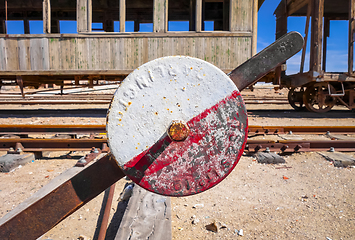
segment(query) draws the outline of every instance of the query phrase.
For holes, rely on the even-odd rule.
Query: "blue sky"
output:
[[[326,70],[329,72],[347,72],[347,59],[348,25],[348,21],[330,21],[330,36],[328,39],[328,46]],[[275,41],[275,29],[276,25],[273,13],[279,2],[279,0],[266,0],[258,12],[258,40],[257,51],[261,50]],[[304,36],[306,17],[289,17],[288,22],[288,31],[298,31]],[[287,62],[287,74],[297,73],[299,71],[300,65],[301,54],[300,52]],[[23,21],[8,21],[8,34],[23,34],[24,32]],[[60,25],[61,33],[76,33],[76,21],[60,21]],[[169,30],[174,31],[187,31],[189,25],[188,21],[183,22],[169,22]],[[34,34],[43,34],[43,21],[30,21],[30,32]],[[153,28],[152,24],[140,24],[140,32],[151,32]],[[305,66],[305,71],[308,71],[309,67],[309,40],[308,42]],[[133,21],[126,21],[126,31],[132,32],[134,25]],[[207,21],[205,23],[205,30],[213,30],[213,22]],[[119,31],[119,22],[115,21],[114,24],[114,31]],[[102,28],[102,23],[93,23],[93,28]]]
[[[330,21],[330,35],[328,38],[327,57],[326,72],[347,72],[347,62],[348,54],[347,50],[348,42],[348,21],[341,21]],[[258,41],[257,50],[259,51],[275,41],[275,27],[276,29],[275,17],[273,13],[280,1],[276,0],[266,0],[258,12]],[[305,29],[306,17],[288,17],[288,31],[298,31],[305,37]],[[301,57],[301,52],[290,59],[287,63],[287,74],[291,74],[299,72]],[[310,34],[307,46],[305,66],[305,71],[308,71],[309,67],[309,50]]]

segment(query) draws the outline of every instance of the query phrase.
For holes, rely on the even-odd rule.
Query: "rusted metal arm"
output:
[[[39,191],[26,200],[0,220],[0,239],[9,239],[13,240],[18,239],[36,239],[41,236],[67,217],[121,178],[125,176],[115,161],[110,154],[102,154],[98,156],[98,160],[91,165],[85,168],[73,168],[62,174],[53,180],[47,185]]]
[[[304,41],[302,36],[297,32],[290,32],[277,40],[272,44],[245,62],[228,74],[229,76],[236,85],[240,91],[253,84],[273,69],[281,64],[301,50],[303,46]]]

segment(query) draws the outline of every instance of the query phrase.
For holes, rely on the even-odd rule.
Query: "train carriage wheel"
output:
[[[333,97],[329,95],[327,83],[317,83],[315,84],[307,87],[303,95],[303,101],[307,109],[312,112],[322,113],[327,112],[334,106],[336,102],[336,98]]]
[[[290,89],[288,95],[288,101],[289,103],[295,110],[300,111],[305,109],[304,103],[303,101],[304,87],[300,87],[294,88],[294,87]]]

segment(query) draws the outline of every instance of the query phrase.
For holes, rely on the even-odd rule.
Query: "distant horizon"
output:
[[[330,38],[328,36],[326,72],[347,72],[348,50],[347,51],[348,41],[348,21],[342,20],[337,20],[335,21],[330,21]],[[275,41],[276,20],[273,14],[280,1],[274,1],[266,0],[258,11],[257,53]],[[305,29],[306,17],[288,17],[288,32],[292,31],[296,31],[300,32],[302,36],[305,36],[304,29]],[[22,20],[9,20],[7,23],[8,34],[24,34],[24,25]],[[287,74],[294,74],[299,72],[300,66],[301,52],[300,52],[287,61]],[[63,20],[59,22],[60,33],[77,33],[77,28],[76,21]],[[188,31],[189,27],[189,21],[168,21],[168,27],[169,31]],[[34,20],[29,22],[30,34],[43,34],[43,20]],[[141,23],[139,32],[153,32],[153,23]],[[125,26],[127,32],[134,32],[134,21],[126,21]],[[309,70],[309,42],[308,40],[304,72]],[[213,21],[204,21],[204,27],[206,31],[213,31]],[[114,21],[114,31],[119,33],[119,21]],[[102,27],[102,23],[92,23],[92,27],[97,29]]]

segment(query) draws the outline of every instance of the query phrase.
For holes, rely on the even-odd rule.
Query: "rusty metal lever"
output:
[[[239,66],[227,75],[231,78],[231,79],[236,85],[240,91],[253,84],[273,69],[280,65],[288,59],[294,55],[302,49],[304,42],[303,37],[297,32],[290,32],[274,42],[256,55],[251,58]]]

